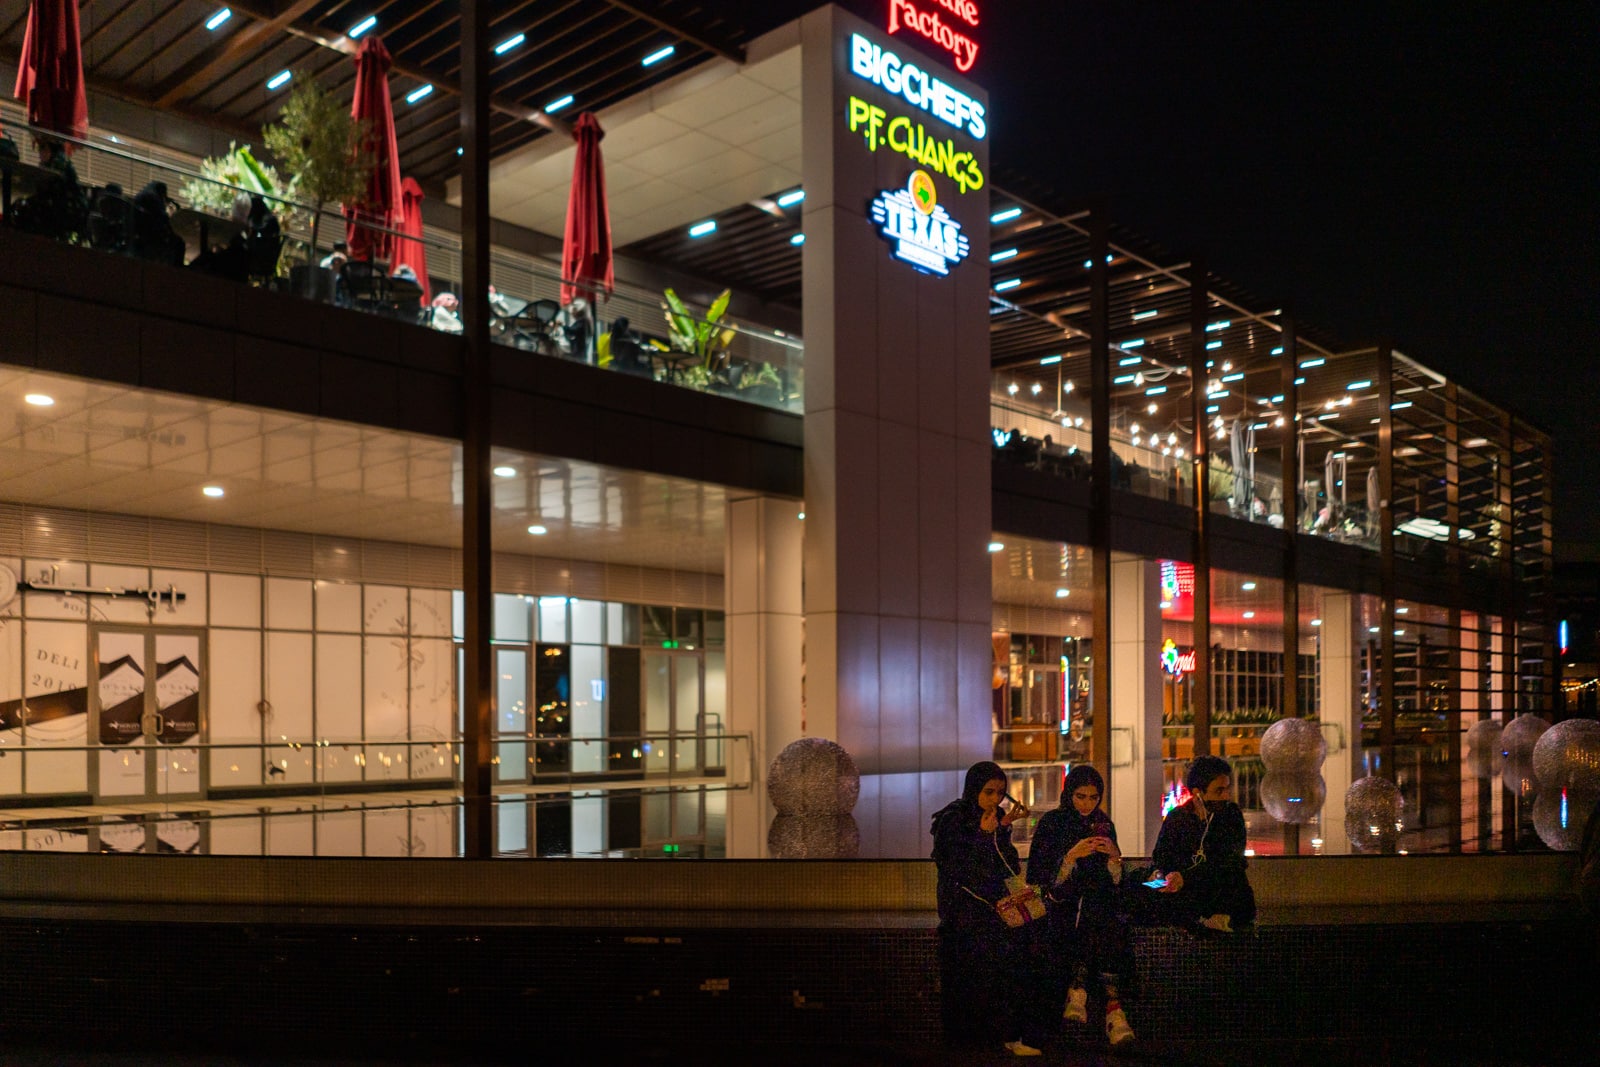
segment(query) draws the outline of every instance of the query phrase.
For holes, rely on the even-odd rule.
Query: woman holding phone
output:
[[[967,770],[961,798],[938,810],[929,829],[934,839],[932,857],[936,863],[943,1024],[947,1040],[962,1045],[1005,1039],[1005,1047],[1018,1056],[1040,1056],[1044,1029],[1037,991],[1039,987],[1034,946],[1038,924],[1012,928],[1002,919],[996,905],[1011,894],[1022,865],[1011,839],[1011,825],[1028,814],[1026,807],[1006,800],[1007,775],[996,763],[983,761]]]
[[[1105,1026],[1109,1041],[1115,1047],[1135,1037],[1119,998],[1119,979],[1127,954],[1126,926],[1121,913],[1119,891],[1123,866],[1114,824],[1100,806],[1104,790],[1102,777],[1090,764],[1073,765],[1064,779],[1063,794],[1066,802],[1040,819],[1033,836],[1028,867],[1029,882],[1039,886],[1049,905],[1048,945],[1051,958],[1060,963],[1053,989],[1059,991],[1062,971],[1071,976],[1062,1018],[1077,1023],[1087,1023],[1087,979],[1092,969],[1099,977],[1106,996]]]

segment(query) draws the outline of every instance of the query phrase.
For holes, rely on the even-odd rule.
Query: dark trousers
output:
[[[967,925],[943,921],[939,929],[939,953],[941,977],[941,1019],[947,1044],[963,1046],[985,1046],[1018,1039],[1039,1048],[1049,1031],[1049,977],[1044,964],[1044,922],[1036,922],[1020,928],[1008,928],[997,918]]]

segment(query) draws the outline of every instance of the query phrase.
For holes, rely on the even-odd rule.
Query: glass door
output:
[[[701,773],[705,760],[704,660],[698,651],[645,651],[642,656],[644,731],[647,735],[645,769],[648,775],[691,775]]]
[[[528,782],[530,768],[526,739],[528,735],[528,646],[494,646],[496,680],[494,717],[496,737],[495,758],[495,782]]]
[[[94,704],[91,710],[98,745],[96,793],[101,798],[151,799],[201,796],[205,788],[199,743],[203,740],[204,678],[202,632],[98,627],[92,633],[97,684],[91,688]]]

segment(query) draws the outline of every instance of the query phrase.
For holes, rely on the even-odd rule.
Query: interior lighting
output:
[[[1257,587],[1257,583],[1253,582],[1244,582],[1241,587],[1244,591],[1254,591]]]
[[[574,101],[573,95],[567,94],[548,104],[543,109],[546,114],[553,114],[571,105]]]
[[[1174,454],[1177,458],[1183,458],[1185,454],[1184,450],[1180,447],[1175,449]]]
[[[1063,357],[1060,355],[1055,355],[1041,358],[1039,362],[1040,366],[1056,364],[1061,362]]]
[[[1136,435],[1140,433],[1140,426],[1137,422],[1131,423],[1130,430],[1131,432]]]
[[[1143,321],[1157,316],[1160,314],[1159,310],[1151,310],[1137,312],[1132,315],[1133,321]]]
[[[1136,433],[1131,436],[1131,443],[1136,446],[1141,443],[1141,439],[1139,434]]]
[[[1070,594],[1070,590],[1063,588],[1058,588],[1055,592],[1055,596],[1058,598],[1067,598]]]
[[[804,521],[806,517],[806,513],[804,511],[800,511],[797,515],[798,520]]]
[[[1062,391],[1065,393],[1071,393],[1074,389],[1074,385],[1072,381],[1068,380],[1063,384]]]
[[[789,243],[794,246],[799,246],[804,244],[806,240],[806,235],[803,233],[796,233],[790,237]]]
[[[1013,396],[1017,393],[1019,388],[1016,383],[1010,383],[1007,388],[1008,394]]]
[[[1285,422],[1282,416],[1278,416],[1275,421],[1273,425],[1280,428],[1284,426]]]
[[[1226,373],[1231,371],[1232,367],[1231,361],[1224,361],[1221,369]]]
[[[1207,394],[1208,399],[1219,399],[1228,397],[1231,395],[1230,390],[1220,389],[1212,391]]]
[[[220,498],[225,495],[225,491],[221,486],[213,485],[203,486],[201,493],[209,498]]]
[[[407,103],[414,105],[426,98],[433,93],[434,87],[431,83],[421,86],[414,90],[405,97]]]
[[[1134,381],[1135,375],[1122,375],[1113,379],[1113,384],[1127,384]]]
[[[1463,442],[1463,447],[1472,448],[1478,448],[1486,446],[1488,443],[1487,439],[1479,437],[1469,439]]]
[[[1267,401],[1268,403],[1279,404],[1283,403],[1284,399],[1284,395],[1280,394],[1273,397]]]
[[[292,72],[286,69],[281,71],[268,80],[265,87],[270,91],[274,91],[286,84],[292,79]]]
[[[514,477],[517,473],[516,469],[512,467],[503,465],[493,468],[494,475],[504,478]]]
[[[1300,369],[1308,369],[1324,365],[1326,360],[1320,357],[1308,360],[1301,361],[1299,365]]]
[[[1242,614],[1244,619],[1252,619],[1256,616],[1254,611],[1247,611]]]
[[[1142,346],[1146,343],[1145,339],[1140,338],[1121,343],[1118,347],[1124,350],[1134,349]]]
[[[1320,627],[1322,624],[1322,620],[1319,618],[1315,618],[1310,621],[1310,625],[1316,627]]]
[[[993,288],[997,292],[1001,292],[1016,288],[1022,284],[1021,279],[1014,278],[996,283]]]
[[[1284,347],[1280,346],[1272,349],[1270,354],[1274,356],[1282,355],[1284,351]]]
[[[1369,388],[1373,385],[1369,379],[1349,383],[1346,387],[1347,391],[1354,391]]]
[[[1369,633],[1378,633],[1380,628],[1376,626],[1369,627]]]
[[[1409,608],[1404,606],[1395,608],[1397,614],[1409,614]]]
[[[776,202],[779,207],[786,208],[802,202],[805,197],[805,193],[803,189],[796,189],[781,195],[777,198]]]
[[[1042,385],[1036,382],[1031,387],[1031,391],[1034,395],[1038,395],[1042,390]]]
[[[25,395],[24,399],[27,404],[34,406],[46,407],[54,405],[55,401],[54,398],[46,394],[38,393],[30,393]]]
[[[456,153],[457,157],[464,155],[464,147],[457,146]]]
[[[347,36],[353,40],[358,39],[375,27],[377,23],[377,19],[375,15],[369,15],[368,17],[360,21],[356,24],[348,31]]]
[[[675,45],[667,45],[648,55],[641,62],[641,66],[645,67],[649,67],[666,59],[673,55],[675,51]]]
[[[995,541],[988,542],[988,551],[991,553],[997,553],[1003,551],[1005,547],[1004,542]]]
[[[547,534],[548,530],[546,526],[538,524],[534,524],[527,528],[529,533],[536,536],[543,536]]]
[[[990,258],[992,263],[1004,261],[1014,257],[1019,254],[1019,250],[1015,248],[1009,248],[992,253]]]
[[[1156,386],[1146,389],[1145,395],[1150,396],[1159,395],[1163,394],[1167,391],[1167,387],[1163,385],[1164,386]]]
[[[1205,325],[1205,332],[1215,332],[1226,329],[1231,325],[1231,320],[1222,320]]]
[[[503,55],[519,47],[525,42],[527,36],[523,33],[519,33],[495,45],[493,51],[495,55]]]
[[[1239,372],[1225,375],[1221,380],[1223,382],[1230,382],[1242,380],[1245,376],[1243,372]],[[1225,363],[1224,370],[1227,370],[1227,365]]]
[[[1206,350],[1213,350],[1220,349],[1223,343],[1219,340],[1206,343]]]
[[[1398,410],[1408,408],[1414,405],[1412,401],[1403,401],[1391,404],[1391,410]]]
[[[205,29],[209,31],[215,31],[229,20],[232,16],[231,9],[224,7],[215,12],[204,24]]]
[[[1206,408],[1206,413],[1217,413],[1220,409],[1220,405],[1211,405]],[[1220,416],[1218,421],[1220,425]]]
[[[1074,427],[1081,427],[1084,421],[1082,417],[1074,417]]]
[[[1157,412],[1159,406],[1155,403],[1150,403],[1147,408],[1147,413],[1153,415]]]
[[[1305,384],[1306,380],[1304,377],[1299,377],[1294,380],[1294,385],[1299,386]]]
[[[1022,207],[1014,207],[1002,210],[991,215],[991,224],[996,225],[1002,224],[1020,217],[1023,212]]]
[[[1137,356],[1120,359],[1118,366],[1134,366],[1139,365],[1142,361],[1142,357]]]
[[[715,232],[717,228],[717,224],[715,220],[705,220],[691,226],[688,231],[688,236],[692,238],[697,238],[705,236]]]

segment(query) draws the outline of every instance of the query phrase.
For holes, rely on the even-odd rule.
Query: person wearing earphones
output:
[[[1167,814],[1152,853],[1155,880],[1166,880],[1159,890],[1167,919],[1180,924],[1193,924],[1224,933],[1234,933],[1234,926],[1254,923],[1257,903],[1246,875],[1246,828],[1241,810],[1232,800],[1232,767],[1221,757],[1205,755],[1194,758],[1184,777],[1190,798]]]

